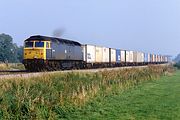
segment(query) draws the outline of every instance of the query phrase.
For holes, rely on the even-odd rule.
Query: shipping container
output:
[[[97,46],[95,46],[95,61],[96,63],[100,63],[103,62],[103,47]]]
[[[160,62],[162,62],[163,61],[162,56],[161,54],[160,56]]]
[[[150,54],[150,61],[152,64],[153,60],[153,56],[154,55]]]
[[[145,53],[141,52],[141,57],[140,62],[144,62],[144,54]]]
[[[157,55],[153,54],[153,62],[156,62],[156,56]]]
[[[165,62],[168,62],[168,58],[169,57],[165,56]]]
[[[137,52],[137,62],[140,63],[144,62],[144,53],[142,52]]]
[[[130,51],[126,50],[125,54],[126,58],[125,57],[126,61],[126,62],[130,62]]]
[[[162,62],[162,55],[160,55],[160,62]]]
[[[108,60],[112,63],[115,63],[116,61],[116,49],[111,48],[109,49],[110,53],[109,51],[110,60]]]
[[[158,62],[158,55],[156,55],[156,62]]]
[[[156,62],[158,62],[158,55],[156,55]]]
[[[155,54],[152,54],[152,62],[155,62],[156,61],[155,56]]]
[[[137,53],[139,52],[133,51],[133,62],[136,63],[137,63]]]
[[[109,48],[105,47],[103,47],[103,62],[108,63],[109,61]]]
[[[140,52],[137,52],[137,63],[139,63],[141,59],[141,55]]]
[[[158,62],[162,61],[161,60],[161,58],[159,54],[158,56]]]
[[[156,62],[156,56],[157,55],[153,54],[153,62]]]
[[[151,58],[150,55],[152,54],[148,53],[148,63],[151,62]]]
[[[148,63],[148,56],[149,54],[148,53],[144,53],[144,62]]]
[[[137,62],[140,63],[142,59],[141,56],[142,58],[141,53],[142,52],[137,52]]]
[[[95,56],[96,58],[95,51],[96,47],[93,45],[84,45],[83,48],[84,57],[84,61],[86,61],[88,63],[95,63]]]
[[[120,51],[121,53],[120,57],[121,59],[120,58],[121,62],[126,62],[125,55],[125,50],[122,50]]]
[[[164,62],[164,56],[162,56],[162,62]]]
[[[133,51],[129,51],[129,62],[133,62]]]
[[[120,49],[116,49],[116,63],[120,63],[121,59],[121,50]]]

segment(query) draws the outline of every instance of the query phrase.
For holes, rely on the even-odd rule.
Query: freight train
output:
[[[32,36],[24,41],[24,56],[23,63],[25,67],[28,71],[51,71],[55,70],[74,69],[100,68],[109,67],[133,66],[145,65],[150,64],[160,64],[167,63],[168,61],[168,57],[166,56],[147,53],[140,52],[136,51],[128,50],[117,49],[100,46],[87,44],[81,44],[78,42],[70,40],[52,37],[42,36],[38,35],[36,36]]]

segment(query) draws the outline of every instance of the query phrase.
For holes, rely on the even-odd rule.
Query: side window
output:
[[[46,48],[50,48],[50,42],[46,42]]]
[[[46,42],[46,48],[49,48],[49,44],[50,43]]]

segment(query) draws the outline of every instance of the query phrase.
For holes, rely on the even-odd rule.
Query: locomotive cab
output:
[[[77,68],[81,65],[82,67],[83,59],[83,55],[81,45],[80,43],[74,41],[58,38],[49,37],[43,36],[32,36],[24,41],[24,56],[23,63],[26,69],[30,71],[37,71],[52,70],[69,69],[73,68]]]
[[[24,43],[24,56],[23,63],[26,69],[30,71],[41,71],[45,68],[45,64],[43,63],[45,63],[47,58],[47,54],[46,53],[51,50],[50,45],[50,41],[40,40],[26,40]]]
[[[46,50],[47,52],[50,48],[51,50],[50,45],[50,41],[45,41],[33,40],[31,41],[25,41],[24,46],[24,59],[39,59],[46,60]]]

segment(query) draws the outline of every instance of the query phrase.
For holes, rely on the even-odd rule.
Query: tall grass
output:
[[[0,64],[0,70],[8,70],[9,68],[7,64],[1,63]]]
[[[150,80],[154,80],[160,77],[160,76],[168,74],[173,72],[173,68],[165,66],[150,66],[146,68],[127,69],[107,71],[107,70],[95,73],[80,73],[74,72],[68,73],[64,73],[44,74],[43,76],[26,79],[18,79],[4,80],[0,81],[0,118],[5,119],[51,119],[68,118],[69,113],[73,112],[75,108],[81,107],[81,106],[85,105],[88,101],[96,96],[102,96],[102,97],[106,95],[110,92],[117,90],[121,90],[123,91],[131,87],[135,87],[141,83]]]
[[[6,63],[0,63],[0,70],[11,70],[15,69],[20,70],[25,70],[25,68],[23,64],[21,63],[10,63],[4,64]]]

